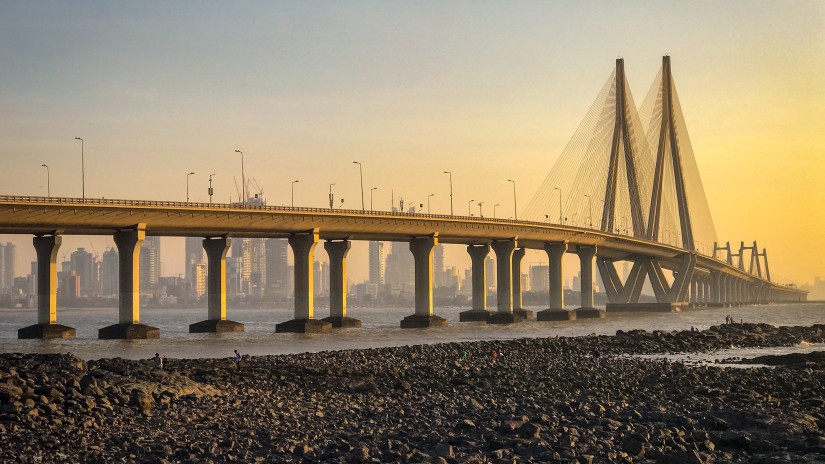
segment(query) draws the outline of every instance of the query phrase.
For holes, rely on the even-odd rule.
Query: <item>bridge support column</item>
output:
[[[548,243],[544,245],[544,249],[548,256],[549,290],[549,308],[545,310],[539,311],[536,315],[537,320],[542,321],[576,320],[576,312],[565,310],[564,305],[563,270],[562,261],[564,255],[568,248],[568,244],[565,241],[560,243]]]
[[[578,246],[576,253],[579,257],[581,266],[580,279],[581,306],[576,310],[577,318],[598,318],[605,317],[605,311],[594,307],[593,276],[593,259],[597,252],[597,246],[592,246]]]
[[[409,246],[414,258],[415,286],[415,314],[405,317],[401,322],[401,328],[420,328],[447,325],[447,320],[433,314],[433,266],[432,261],[433,249],[438,242],[437,233],[432,236],[418,237],[412,239]]]
[[[484,244],[482,245],[468,245],[467,250],[471,258],[472,292],[472,310],[460,312],[460,322],[483,321],[487,321],[491,314],[487,309],[487,281],[485,261],[490,249],[490,244]]]
[[[117,231],[113,237],[119,253],[119,323],[99,329],[98,335],[100,339],[154,339],[159,338],[159,329],[140,323],[140,250],[145,237],[145,224],[138,224],[135,229]]]
[[[691,306],[695,306],[698,302],[698,278],[695,277],[690,280],[689,298],[689,302]]]
[[[289,235],[288,242],[293,252],[294,262],[294,319],[276,325],[276,332],[311,333],[323,333],[331,331],[332,325],[328,322],[314,319],[314,290],[313,286],[314,280],[313,271],[314,251],[319,239],[319,232],[317,228],[305,233]]]
[[[57,323],[57,266],[56,261],[59,248],[62,242],[62,237],[55,235],[35,236],[33,242],[37,257],[37,287],[38,299],[37,324],[18,329],[18,339],[26,339],[75,338],[76,332],[74,328],[62,325]]]
[[[523,316],[513,313],[513,255],[517,246],[517,239],[509,240],[498,240],[492,242],[492,247],[496,255],[497,275],[497,311],[488,319],[488,323],[497,324],[506,324],[523,321]]]
[[[732,306],[731,289],[731,279],[729,275],[723,274],[722,277],[722,291],[721,295],[722,301],[726,307]]]
[[[207,238],[202,241],[203,247],[207,256],[207,299],[208,307],[206,320],[189,325],[189,333],[211,333],[244,332],[244,324],[226,319],[226,255],[231,243],[231,239],[227,237],[218,238]]]
[[[361,321],[347,316],[347,297],[346,286],[347,282],[346,271],[346,257],[351,246],[350,240],[334,241],[327,240],[323,245],[328,254],[330,266],[330,316],[322,320],[331,323],[333,328],[356,328],[361,327]]]
[[[708,307],[720,307],[724,306],[721,297],[722,277],[720,271],[711,271],[710,275],[709,284],[710,290],[709,295]]]
[[[524,247],[514,249],[512,257],[512,276],[511,280],[512,284],[513,306],[513,314],[521,316],[522,319],[533,319],[534,316],[533,311],[523,309],[523,303],[521,281],[521,264],[526,251]]]

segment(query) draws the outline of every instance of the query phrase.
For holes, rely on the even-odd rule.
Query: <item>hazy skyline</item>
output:
[[[391,196],[426,205],[430,193],[433,213],[450,213],[447,170],[453,172],[456,213],[466,214],[468,200],[485,201],[485,216],[497,202],[499,217],[513,216],[512,187],[506,179],[516,179],[520,205],[525,206],[555,162],[621,55],[636,102],[642,101],[666,53],[672,56],[674,77],[720,242],[756,241],[768,250],[772,274],[804,283],[823,273],[825,213],[823,209],[825,90],[825,4],[821,2],[596,2],[584,4],[551,2],[285,2],[201,3],[9,2],[0,3],[0,165],[1,195],[46,195],[46,173],[40,164],[49,164],[52,196],[81,196],[80,144],[73,137],[85,138],[86,196],[184,201],[189,171],[191,200],[207,202],[207,178],[212,172],[217,203],[236,198],[233,176],[240,185],[240,160],[234,149],[244,150],[245,175],[258,181],[270,205],[288,205],[294,179],[296,206],[327,207],[329,183],[348,208],[361,208],[357,160],[363,164],[367,209],[370,189],[375,186],[375,209],[389,210]],[[173,239],[163,248],[164,274],[183,273],[183,239]],[[367,278],[366,243],[355,243],[349,261],[353,281]],[[34,258],[30,236],[1,236],[18,245],[18,273]],[[94,242],[101,254],[111,238],[65,237],[62,253]],[[459,247],[448,247],[447,263],[467,268],[470,260]],[[541,260],[536,253],[525,264]]]

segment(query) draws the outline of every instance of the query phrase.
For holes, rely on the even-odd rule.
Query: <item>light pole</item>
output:
[[[479,212],[479,217],[482,218],[483,218],[482,208],[483,202],[478,202]]]
[[[468,215],[471,216],[472,216],[471,209],[471,205],[474,201],[472,198],[468,203]]]
[[[47,174],[47,195],[49,198],[51,197],[50,192],[50,171],[48,166],[49,165],[43,164],[41,166],[46,168]]]
[[[186,201],[188,204],[189,200],[189,178],[190,176],[196,174],[193,172],[191,172],[186,175]]]
[[[514,208],[514,217],[516,221],[518,220],[517,209],[516,187],[516,184],[514,180],[512,180],[509,179],[507,180],[513,184]]]
[[[501,204],[496,204],[492,207],[494,208],[493,211],[493,218],[496,218],[496,207],[500,205]]]
[[[592,199],[590,195],[583,195],[588,198],[589,202],[589,228],[593,229],[592,228]]]
[[[81,141],[81,155],[82,177],[82,197],[85,201],[85,158],[84,151],[85,151],[84,147],[85,143],[84,144],[84,139],[79,137],[75,137],[75,139]]]
[[[373,187],[370,191],[370,199],[371,211],[373,211],[373,192],[378,189],[377,187]]]
[[[212,203],[213,190],[212,185],[212,177],[217,174],[210,174],[209,177],[209,187],[208,189],[209,201],[210,206]]]
[[[365,209],[364,202],[364,195],[363,178],[363,174],[362,165],[361,163],[357,161],[353,161],[353,164],[358,164],[359,166],[361,189],[362,211],[366,210]]]
[[[428,195],[427,200],[427,214],[430,214],[430,198],[436,194],[432,193]]]
[[[246,187],[244,169],[243,152],[240,150],[235,150],[236,153],[240,153],[241,157],[242,173],[242,193],[243,197],[242,204],[242,208],[245,208],[246,203],[248,195],[247,195],[246,191]]]
[[[336,183],[333,183],[329,184],[329,202],[330,208],[331,210],[334,206],[334,198],[332,190],[332,187],[337,184]]]
[[[562,192],[561,188],[555,187],[554,186],[554,190],[557,190],[559,193],[559,220],[558,224],[562,225]]]
[[[291,184],[291,207],[294,207],[294,185],[300,181],[298,180],[294,180]]]
[[[451,217],[453,214],[453,195],[452,176],[452,172],[450,171],[444,171],[444,173],[449,175],[450,196],[450,204],[451,208],[450,211]]]

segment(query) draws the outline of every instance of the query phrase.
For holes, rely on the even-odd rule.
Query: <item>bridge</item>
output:
[[[99,329],[99,338],[158,338],[159,329],[140,323],[139,252],[146,235],[202,237],[207,257],[207,319],[190,325],[190,332],[243,331],[243,324],[226,319],[226,255],[233,237],[286,237],[294,255],[294,319],[277,324],[277,332],[322,332],[337,327],[360,327],[360,322],[347,315],[346,258],[352,240],[407,241],[414,259],[415,285],[415,312],[400,322],[404,328],[446,325],[446,320],[434,314],[432,256],[436,243],[466,244],[472,267],[472,309],[461,313],[460,320],[505,324],[529,319],[556,320],[597,317],[616,311],[674,311],[690,305],[722,306],[805,300],[806,292],[771,281],[766,250],[742,242],[735,255],[729,243],[719,246],[671,75],[670,58],[665,56],[660,72],[639,112],[634,105],[621,58],[590,111],[519,220],[392,212],[229,204],[44,197],[0,196],[0,234],[32,234],[37,257],[38,323],[19,329],[19,338],[74,337],[75,329],[57,323],[57,257],[62,235],[112,235],[119,252],[119,300],[118,323]],[[535,314],[521,307],[521,261],[527,249],[545,250],[549,264],[548,308]],[[316,247],[321,240],[330,260],[330,314],[322,320],[315,317],[312,267]],[[564,308],[562,256],[575,252],[580,261],[581,307],[574,310]],[[485,260],[491,249],[496,256],[497,302],[494,312],[487,310]],[[605,286],[608,302],[606,310],[595,308],[593,294],[594,260]],[[657,303],[638,302],[645,282],[652,287]],[[617,262],[633,263],[624,281],[618,274]],[[594,200],[599,216],[593,221]]]

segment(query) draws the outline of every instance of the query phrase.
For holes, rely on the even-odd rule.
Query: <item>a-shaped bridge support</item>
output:
[[[576,252],[580,259],[581,266],[580,279],[580,284],[581,306],[576,309],[577,318],[600,318],[605,317],[605,311],[601,309],[595,308],[594,301],[593,276],[593,259],[597,252],[597,246],[578,246]]]
[[[462,322],[482,321],[486,322],[489,318],[491,313],[487,309],[487,279],[485,262],[490,250],[490,244],[485,244],[481,245],[468,245],[467,250],[471,258],[472,300],[472,309],[468,311],[460,312],[459,319]]]
[[[56,261],[59,248],[63,239],[57,235],[35,236],[33,242],[37,257],[37,287],[38,299],[37,324],[18,329],[18,338],[26,339],[74,338],[76,334],[75,329],[57,323],[57,266]]]
[[[113,238],[119,252],[119,323],[99,329],[98,335],[100,339],[154,339],[159,338],[159,329],[140,323],[140,249],[145,237],[145,224],[139,224],[134,230],[122,230],[115,233]]]
[[[513,313],[513,269],[512,265],[514,252],[517,246],[517,239],[509,240],[497,240],[492,242],[492,247],[496,255],[497,275],[497,311],[488,318],[488,323],[493,324],[506,324],[523,321],[523,317],[519,314]]]
[[[565,241],[561,243],[551,243],[545,244],[544,248],[548,256],[549,278],[549,308],[545,310],[539,311],[536,315],[536,319],[540,321],[549,321],[572,320],[576,320],[576,311],[569,311],[564,309],[564,296],[562,259],[569,246]]]
[[[306,233],[289,235],[288,242],[293,251],[294,263],[294,319],[276,325],[276,332],[315,333],[331,332],[332,326],[329,322],[314,319],[314,303],[313,272],[314,251],[319,239],[318,228]]]
[[[347,316],[347,297],[346,286],[347,282],[346,269],[346,257],[351,246],[350,240],[332,241],[327,240],[323,245],[328,254],[330,266],[330,316],[322,320],[331,323],[333,328],[356,328],[361,327],[361,321]]]
[[[410,249],[413,254],[415,278],[415,314],[405,317],[401,322],[401,328],[420,328],[447,325],[447,320],[433,314],[433,267],[432,263],[433,249],[438,242],[437,234],[430,236],[413,238],[410,242]]]
[[[226,255],[232,240],[226,237],[220,238],[208,238],[203,240],[203,244],[207,257],[208,269],[207,286],[208,316],[207,320],[189,325],[189,333],[209,333],[244,332],[244,324],[226,319]]]

